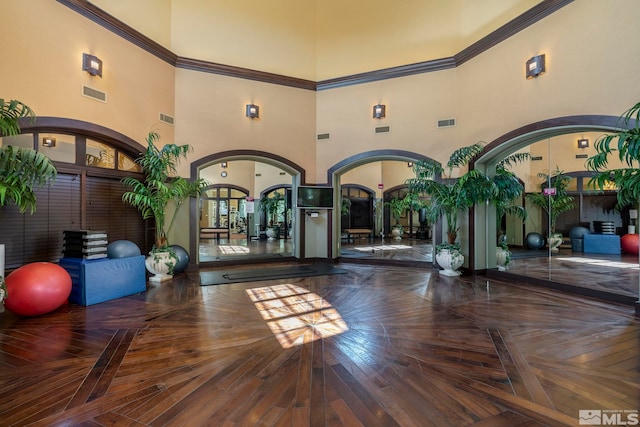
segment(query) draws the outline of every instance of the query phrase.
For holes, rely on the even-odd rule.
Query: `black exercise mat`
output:
[[[323,275],[344,274],[348,272],[343,269],[336,268],[328,264],[319,263],[315,264],[294,266],[266,268],[260,268],[244,269],[229,271],[210,271],[200,272],[200,285],[204,286],[248,282],[255,281],[272,280],[288,278],[320,276]]]

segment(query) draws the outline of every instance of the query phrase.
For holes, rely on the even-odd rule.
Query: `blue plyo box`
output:
[[[146,291],[146,278],[145,257],[141,255],[132,257],[110,259],[106,258],[90,260],[75,258],[61,258],[58,264],[70,274],[72,281],[72,290],[69,298],[70,302],[86,306]]]
[[[585,234],[583,238],[583,247],[584,253],[609,254],[621,254],[620,236],[612,234]]]

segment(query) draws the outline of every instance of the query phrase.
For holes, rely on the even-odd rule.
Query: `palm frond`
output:
[[[459,168],[465,166],[476,156],[481,153],[484,147],[483,143],[478,142],[469,146],[459,148],[454,151],[451,155],[449,160],[447,164],[447,169]]]
[[[19,209],[22,214],[27,210],[34,214],[36,207],[36,197],[32,187],[47,185],[55,180],[57,173],[56,168],[48,157],[31,149],[3,145],[0,149],[0,207],[12,201]]]
[[[5,136],[14,136],[20,133],[19,119],[25,117],[31,118],[31,120],[35,120],[35,113],[28,106],[17,100],[12,100],[6,101],[0,97],[0,135]]]

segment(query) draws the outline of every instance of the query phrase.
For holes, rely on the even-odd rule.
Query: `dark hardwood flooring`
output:
[[[147,292],[87,307],[69,304],[43,317],[20,318],[8,312],[0,314],[0,426],[260,426],[577,426],[580,410],[640,410],[640,321],[629,307],[525,285],[515,281],[481,276],[449,278],[427,268],[341,264],[348,274],[199,287],[197,271],[179,275],[173,281],[148,288]]]

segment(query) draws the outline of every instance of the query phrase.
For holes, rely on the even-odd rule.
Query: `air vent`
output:
[[[161,113],[159,115],[160,121],[161,121],[168,124],[173,126],[174,125],[175,119],[172,117],[168,115]]]
[[[453,118],[449,119],[438,120],[437,125],[439,128],[444,127],[450,127],[455,126],[456,122],[457,121]]]
[[[107,95],[106,93],[90,87],[86,86],[83,85],[82,90],[82,95],[96,100],[102,102],[106,103],[107,101]]]
[[[330,134],[328,133],[324,133],[322,134],[318,134],[317,136],[317,140],[323,140],[330,139]]]
[[[579,159],[583,159],[588,158],[588,154],[578,154],[574,156],[576,157],[574,158]]]
[[[390,132],[390,127],[388,126],[385,126],[381,127],[376,127],[375,129],[375,133],[386,133]]]
[[[538,161],[543,160],[543,157],[541,156],[532,156],[531,159],[533,161]]]

